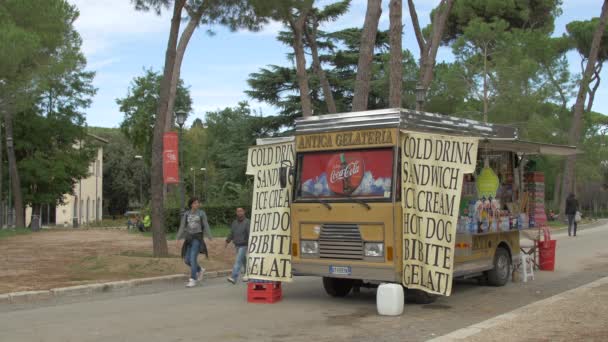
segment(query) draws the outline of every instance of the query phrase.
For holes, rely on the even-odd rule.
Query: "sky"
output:
[[[88,61],[88,69],[96,72],[94,85],[98,90],[91,106],[87,111],[88,126],[118,127],[123,118],[115,99],[125,97],[133,78],[143,75],[145,68],[162,72],[170,22],[170,12],[158,16],[152,12],[136,12],[130,0],[68,0],[79,8],[80,16],[75,25],[83,40],[83,51]],[[243,92],[248,89],[247,81],[248,75],[269,64],[288,66],[291,62],[285,56],[291,49],[276,40],[277,33],[283,28],[280,23],[270,23],[261,31],[256,33],[245,31],[232,32],[221,27],[199,27],[195,32],[188,46],[182,66],[181,77],[190,89],[194,107],[188,121],[204,117],[206,112],[236,106],[239,101],[249,101],[250,107],[266,115],[275,114],[278,110],[269,105],[252,100]],[[563,0],[563,13],[556,21],[555,35],[563,35],[566,24],[575,20],[586,20],[600,15],[602,0]],[[319,29],[329,31],[363,26],[367,0],[353,0],[349,12],[337,20]],[[407,7],[404,0],[403,19],[403,48],[411,51],[417,57],[419,53]],[[608,114],[608,68],[604,68],[601,76],[604,81],[597,92],[593,110]],[[428,25],[430,11],[441,1],[437,0],[416,0],[416,5],[421,26]],[[571,69],[573,73],[580,73],[580,56],[574,51],[568,54]],[[379,29],[389,29],[388,1],[384,0]],[[438,62],[454,60],[450,48],[442,47],[438,54]],[[316,0],[321,7],[332,0]],[[210,28],[216,33],[210,36],[206,31]]]

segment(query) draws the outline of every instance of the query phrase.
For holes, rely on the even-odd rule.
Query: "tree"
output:
[[[255,144],[257,138],[276,136],[284,126],[284,121],[282,117],[256,115],[246,102],[240,102],[237,107],[224,109],[206,113],[206,121],[207,125],[205,150],[207,151],[205,167],[207,168],[207,176],[211,177],[209,184],[214,195],[209,201],[216,204],[223,204],[228,199],[241,202],[249,202],[251,198],[249,193],[232,192],[226,193],[228,189],[235,189],[229,184],[236,184],[243,185],[247,184],[246,165],[248,148]],[[228,135],[231,139],[225,139]],[[241,189],[247,191],[246,187]]]
[[[0,108],[3,112],[6,133],[7,153],[16,214],[15,224],[21,227],[25,226],[24,207],[21,182],[15,152],[15,136],[13,130],[15,113],[30,106],[35,95],[36,87],[35,81],[36,73],[45,66],[52,54],[62,43],[64,38],[77,14],[76,10],[64,0],[7,0],[0,3],[0,46],[4,47],[0,51]]]
[[[363,111],[368,109],[368,104],[370,89],[370,83],[372,76],[372,64],[374,52],[375,41],[378,29],[378,25],[381,13],[381,0],[368,0],[364,25],[361,35],[358,64],[352,106],[352,111]]]
[[[290,29],[293,36],[292,45],[294,52],[296,63],[296,75],[300,94],[301,108],[303,117],[313,116],[311,103],[308,76],[306,70],[306,61],[304,47],[304,36],[307,19],[313,8],[314,0],[280,0],[276,1],[260,0],[252,0],[257,14],[281,22]]]
[[[330,33],[324,32],[318,35],[319,57],[326,66],[324,72],[332,87],[332,91],[338,113],[350,111],[352,106],[360,47],[361,29],[352,28]],[[286,126],[292,126],[295,118],[301,109],[298,97],[292,94],[298,88],[294,69],[276,65],[271,65],[263,68],[259,71],[250,75],[248,82],[250,89],[246,91],[249,96],[259,101],[268,103],[279,108],[281,116],[287,121]],[[368,105],[369,109],[383,109],[389,105],[389,76],[390,72],[389,35],[387,31],[380,31],[377,35],[374,55],[371,68],[372,72]],[[404,106],[414,103],[414,90],[418,72],[418,68],[414,59],[409,51],[404,51],[402,62],[403,71],[402,84]],[[320,80],[310,70],[311,100],[314,111],[318,113],[327,112]],[[286,35],[280,34],[280,40],[287,39]]]
[[[390,28],[389,32],[390,42],[390,75],[389,98],[389,107],[401,107],[402,75],[403,71],[402,62],[403,55],[402,46],[402,0],[391,0],[389,6]]]
[[[312,62],[312,69],[317,76],[320,82],[327,108],[327,113],[336,113],[337,109],[336,105],[330,84],[323,69],[319,54],[319,45],[317,41],[318,35],[319,33],[318,28],[321,23],[337,20],[335,19],[347,12],[350,5],[350,0],[345,0],[325,6],[322,10],[314,8],[309,16],[309,20],[304,30],[307,45],[309,46],[313,61]]]
[[[408,0],[408,5],[417,42],[418,42],[420,53],[420,76],[419,81],[420,85],[426,93],[433,79],[433,71],[436,61],[437,52],[443,36],[448,17],[454,4],[454,0],[442,0],[438,7],[431,15],[432,20],[431,27],[431,37],[425,38],[421,29],[413,0]],[[424,108],[416,108],[421,111]]]
[[[588,61],[593,37],[599,23],[599,18],[593,18],[592,20],[586,21],[575,21],[567,24],[566,28],[574,46],[581,56],[581,72],[584,72],[584,64]],[[601,81],[600,76],[603,64],[608,58],[608,32],[604,32],[600,45],[597,59],[593,70],[593,74],[589,83],[594,85],[588,88],[588,93],[589,99],[586,108],[586,112],[591,111],[595,98],[595,94],[599,87]]]
[[[461,37],[456,42],[453,47],[457,55],[470,61],[476,59],[481,59],[482,63],[482,78],[483,82],[481,99],[483,103],[483,118],[484,122],[488,122],[489,83],[489,68],[490,58],[498,51],[499,42],[504,34],[508,25],[505,21],[499,20],[491,23],[487,23],[476,19],[469,23]]]
[[[144,75],[135,77],[130,86],[125,97],[116,100],[120,110],[124,114],[124,118],[120,125],[120,129],[133,145],[137,154],[143,155],[147,165],[150,165],[152,135],[155,118],[154,113],[158,105],[162,76],[151,69],[144,69]],[[190,94],[189,88],[185,86],[182,79],[178,84],[175,99],[175,111],[182,111],[188,113],[192,112],[192,100]]]
[[[120,129],[110,128],[89,128],[89,132],[108,140],[108,144],[104,146],[103,153],[103,190],[104,202],[110,215],[121,215],[128,210],[132,199],[139,198],[140,184],[142,189],[149,189],[149,168],[143,166],[134,157],[138,153],[129,140]],[[147,190],[144,197],[147,197]]]
[[[488,23],[501,19],[507,22],[510,30],[517,29],[538,30],[550,35],[554,28],[554,21],[561,13],[561,0],[517,0],[513,1],[493,0],[459,0],[454,3],[453,9],[448,16],[443,40],[447,43],[456,39],[462,34],[471,21],[476,19]],[[440,6],[431,13],[431,17],[434,17]]]
[[[151,214],[153,238],[153,255],[156,257],[166,257],[168,254],[168,250],[164,227],[163,179],[162,166],[163,144],[163,137],[165,130],[166,117],[169,110],[169,101],[176,57],[176,47],[180,26],[182,10],[185,4],[185,0],[175,0],[173,4],[173,11],[165,58],[165,62],[163,75],[160,86],[158,107],[157,108],[152,142],[151,171]]]
[[[589,83],[593,75],[597,61],[600,55],[600,50],[602,38],[606,28],[606,24],[608,20],[608,0],[604,0],[601,13],[598,24],[594,33],[586,66],[580,85],[574,107],[574,114],[572,119],[572,123],[569,134],[569,143],[577,146],[580,141],[582,130],[584,109]],[[576,154],[567,158],[565,164],[562,187],[561,188],[562,194],[561,199],[560,210],[561,214],[565,213],[565,206],[566,198],[570,192],[574,192],[574,180],[575,176]]]
[[[15,122],[15,149],[18,168],[24,186],[24,202],[32,207],[32,215],[39,215],[42,204],[56,205],[64,203],[64,194],[72,192],[77,181],[89,175],[89,167],[95,153],[94,142],[86,136],[86,119],[84,110],[89,107],[96,90],[92,84],[95,73],[86,71],[86,60],[81,51],[82,40],[75,28],[71,27],[63,38],[63,42],[51,55],[47,65],[36,77],[37,96],[31,107],[17,114]],[[73,12],[74,21],[78,13]]]
[[[153,136],[151,166],[152,206],[152,223],[154,256],[167,256],[167,245],[163,228],[163,194],[162,167],[163,133],[172,128],[174,98],[177,93],[177,89],[181,64],[187,45],[195,29],[200,23],[207,24],[220,23],[228,26],[233,29],[245,26],[251,29],[257,29],[259,22],[253,12],[248,0],[210,0],[206,1],[194,0],[132,0],[137,10],[153,10],[160,15],[163,8],[172,8],[172,16],[169,36],[165,58],[165,63],[159,96],[159,102]],[[181,18],[181,13],[185,8],[191,18],[180,39],[179,37]]]

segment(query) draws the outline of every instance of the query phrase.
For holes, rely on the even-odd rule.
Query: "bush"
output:
[[[206,206],[202,207],[208,217],[208,221],[211,226],[222,225],[230,225],[236,216],[235,211],[236,207],[243,207],[247,213],[250,213],[251,207],[247,206],[232,205],[230,206]],[[175,232],[179,229],[180,219],[180,210],[177,208],[165,208],[165,228],[167,232]]]

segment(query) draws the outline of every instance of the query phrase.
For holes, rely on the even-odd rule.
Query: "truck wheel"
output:
[[[489,285],[494,286],[504,286],[508,282],[510,270],[511,262],[509,252],[505,248],[499,247],[496,251],[494,258],[494,268],[487,272],[487,280]]]
[[[323,277],[323,286],[327,294],[333,297],[344,297],[348,295],[353,287],[353,281],[350,279]]]
[[[406,302],[410,303],[419,304],[430,304],[436,301],[437,296],[434,295],[418,289],[406,289],[405,298],[406,296]]]

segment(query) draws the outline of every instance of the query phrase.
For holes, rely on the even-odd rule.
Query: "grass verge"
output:
[[[0,239],[1,239],[17,235],[29,234],[32,233],[32,230],[27,228],[8,228],[6,229],[0,229]]]

